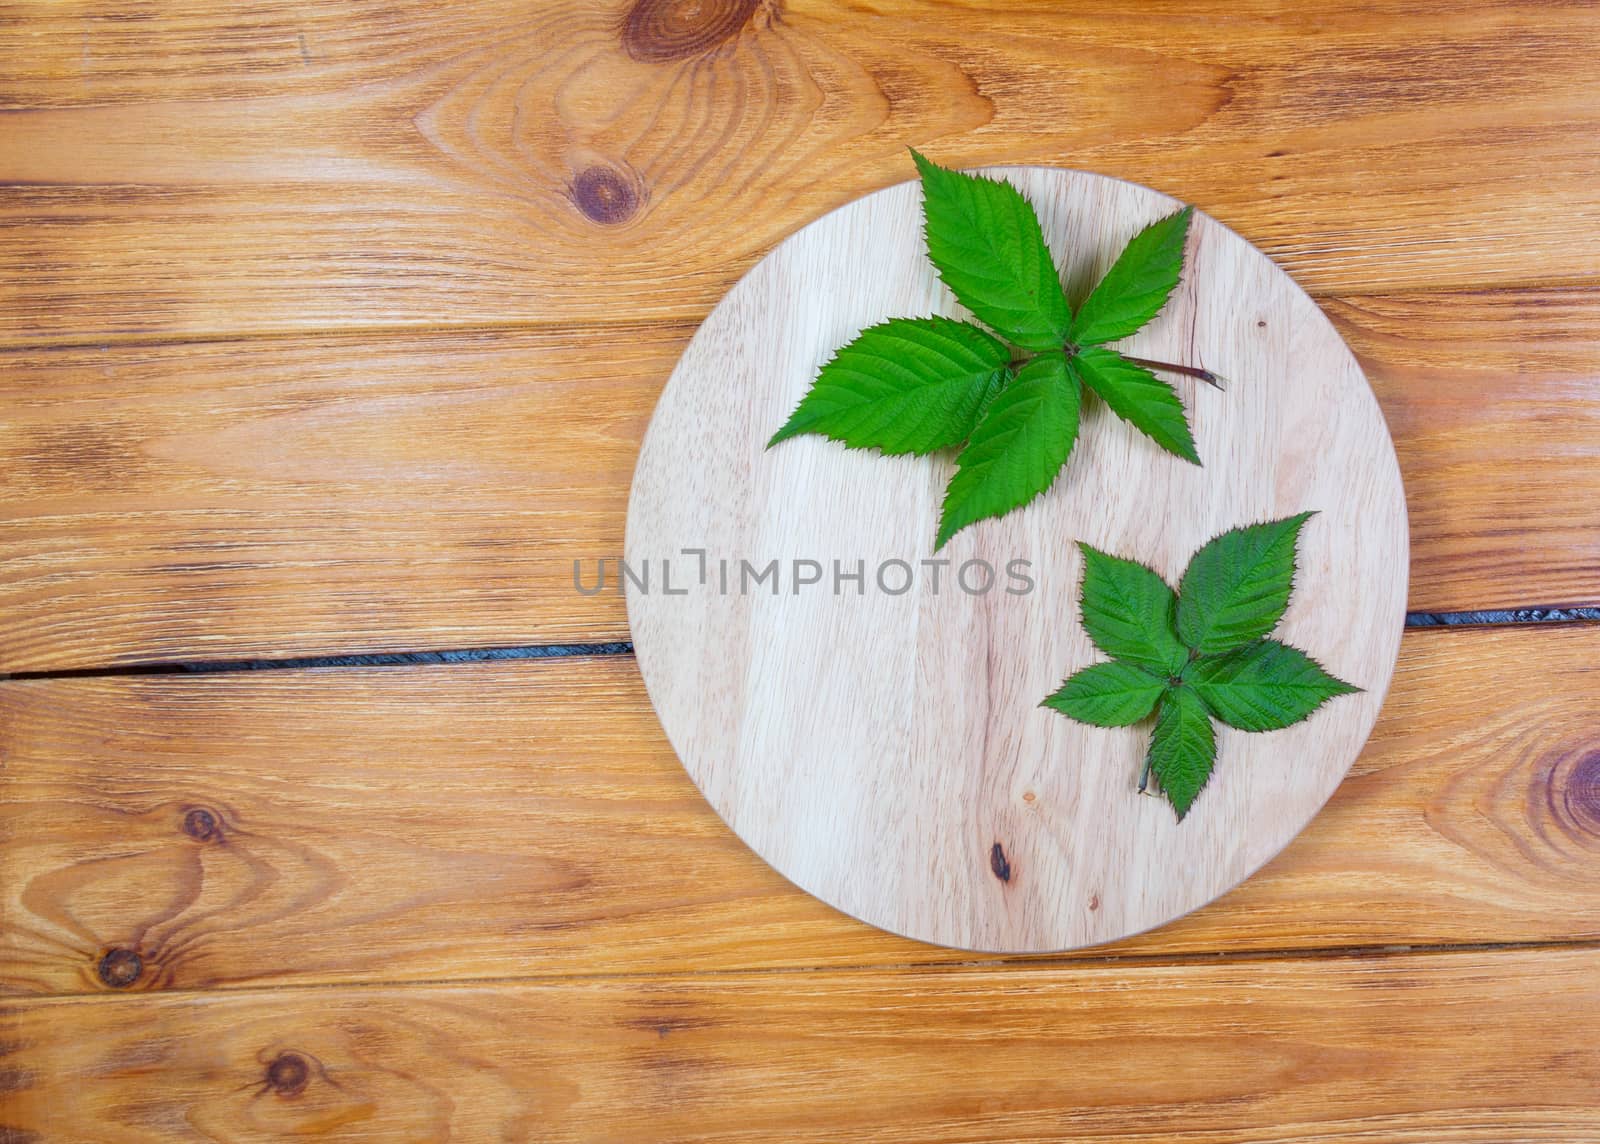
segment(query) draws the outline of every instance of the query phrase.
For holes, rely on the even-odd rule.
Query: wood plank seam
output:
[[[624,339],[575,327],[562,333],[349,338],[131,350],[54,351],[6,355],[7,431],[0,436],[0,471],[11,512],[0,557],[9,573],[0,592],[0,672],[156,662],[629,639],[621,595],[582,596],[572,591],[572,562],[621,553],[627,488],[650,409],[685,340],[684,328]],[[1421,611],[1596,604],[1599,409],[1593,401],[1600,289],[1579,293],[1348,295],[1326,303],[1376,388],[1399,449],[1412,509],[1411,609]]]
[[[194,677],[19,682],[0,689],[5,755],[0,788],[1,992],[129,991],[311,980],[458,976],[972,960],[973,954],[913,947],[844,918],[794,890],[733,837],[691,785],[661,734],[631,657],[597,656],[558,662],[520,661],[329,673],[253,672]],[[1600,939],[1592,856],[1600,851],[1600,753],[1594,749],[1593,685],[1600,628],[1568,627],[1408,634],[1397,687],[1371,746],[1335,799],[1286,856],[1215,907],[1121,947],[1086,951],[1087,956]],[[137,977],[99,965],[115,949],[142,959]]]
[[[0,673],[0,681],[157,675],[220,674],[267,670],[302,670],[340,668],[436,666],[502,660],[564,659],[568,658],[633,654],[633,644],[625,640],[596,643],[566,644],[540,644],[443,649],[423,649],[375,653],[352,653],[227,660],[171,660],[134,664]]]
[[[1413,612],[1406,614],[1406,628],[1411,629],[1446,627],[1532,626],[1543,624],[1585,623],[1600,622],[1600,606],[1584,605],[1561,605],[1479,611]]]
[[[505,974],[479,976],[273,982],[150,989],[135,991],[74,992],[63,990],[24,994],[0,994],[0,1013],[9,1007],[100,1003],[157,1003],[168,1000],[277,996],[301,992],[348,992],[375,989],[492,989],[498,987],[595,984],[655,981],[690,983],[772,977],[914,972],[919,974],[1024,973],[1044,970],[1173,969],[1253,963],[1366,961],[1401,962],[1408,959],[1485,954],[1600,952],[1600,937],[1551,940],[1419,943],[1400,945],[1337,945],[1274,949],[1227,949],[1178,953],[1021,955],[953,961],[909,959],[895,963],[847,962],[840,964]]]
[[[136,1004],[0,1003],[5,1093],[0,1139],[120,1141],[128,1144],[328,1138],[355,1140],[737,1141],[824,1144],[837,1140],[1107,1144],[1180,1139],[1196,1144],[1313,1140],[1572,1144],[1600,1139],[1593,1083],[1600,1060],[1588,1019],[1599,997],[1594,950],[1163,967],[878,973],[843,972],[572,984],[405,988],[142,999]]]
[[[31,670],[0,674],[0,681],[178,674],[211,674],[266,670],[301,670],[358,667],[422,666],[485,661],[633,654],[633,644],[625,640],[598,643],[529,645],[414,650],[376,653],[352,653],[229,660],[175,660],[133,664]],[[1510,609],[1406,613],[1406,630],[1449,628],[1548,627],[1600,623],[1600,605],[1544,605]]]

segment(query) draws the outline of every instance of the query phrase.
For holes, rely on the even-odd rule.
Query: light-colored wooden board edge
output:
[[[611,7],[569,2],[529,11],[495,0],[455,19],[421,9],[344,18],[287,2],[241,14],[162,12],[138,38],[112,36],[92,7],[42,15],[10,55],[0,133],[0,264],[14,269],[0,291],[0,340],[15,343],[516,321],[696,320],[764,249],[827,209],[909,176],[908,143],[950,164],[1036,163],[1096,170],[1171,191],[1235,227],[1319,293],[1536,282],[1593,276],[1598,186],[1592,12],[1499,0],[1442,13],[1388,6],[1311,19],[1261,5],[1252,16],[1221,2],[1175,10],[1070,11],[1050,5],[996,12],[900,4],[809,8],[743,0],[701,4],[669,32],[655,0],[632,22]]]
[[[792,887],[736,840],[699,796],[665,743],[629,658],[438,667],[63,680],[0,684],[0,988],[20,994],[112,992],[99,971],[112,950],[139,954],[137,966],[118,953],[106,971],[129,990],[217,988],[270,983],[479,978],[962,961],[971,956],[897,939],[846,918]],[[1328,806],[1278,860],[1211,907],[1134,940],[1086,951],[1087,956],[1588,939],[1600,936],[1600,752],[1594,750],[1600,627],[1547,630],[1427,631],[1406,637],[1394,686],[1369,747]]]
[[[366,987],[102,1001],[0,1003],[0,1073],[7,1089],[0,1117],[7,1140],[248,1141],[324,1136],[342,1139],[873,1141],[1235,1141],[1378,1140],[1424,1144],[1600,1140],[1600,1053],[1591,1018],[1600,1001],[1600,951],[1492,951],[1195,964],[713,976],[468,987]]]
[[[590,597],[573,590],[573,561],[592,588],[597,560],[620,557],[628,482],[650,409],[694,327],[645,325],[625,332],[567,329],[8,352],[0,370],[0,490],[9,509],[0,530],[0,671],[54,670],[162,661],[401,651],[624,639],[628,630],[612,564],[608,591]],[[1413,553],[1410,607],[1430,611],[1600,602],[1600,288],[1347,297],[1324,303],[1371,379],[1394,435],[1408,491]]]

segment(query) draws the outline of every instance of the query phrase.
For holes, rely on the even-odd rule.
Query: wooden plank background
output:
[[[11,1067],[26,1078],[13,1104],[19,1121],[51,1125],[58,1138],[152,1144],[192,1140],[280,1141],[286,1139],[811,1142],[906,1140],[941,1142],[1362,1140],[1570,1143],[1600,1132],[1594,1093],[1600,1070],[1591,1017],[1600,1000],[1600,953],[1589,949],[1164,964],[1115,961],[1092,966],[696,975],[467,986],[378,987],[150,998],[142,1005],[82,1001],[0,1005],[14,1044]],[[111,1099],[82,1099],[84,1081]]]
[[[670,755],[627,654],[549,657],[539,646],[626,640],[620,597],[574,593],[571,563],[619,556],[628,478],[656,393],[705,311],[768,247],[821,212],[908,175],[908,143],[950,163],[1041,162],[1134,178],[1194,202],[1269,252],[1323,305],[1366,365],[1397,441],[1412,515],[1411,607],[1421,613],[1600,605],[1600,7],[1486,0],[1286,6],[1271,0],[1096,5],[734,0],[524,3],[12,0],[0,9],[0,667],[0,862],[0,1141],[349,1140],[1600,1140],[1600,1057],[1592,1046],[1600,928],[1600,628],[1546,623],[1407,634],[1396,683],[1371,745],[1327,809],[1275,863],[1212,907],[1143,937],[1074,957],[984,962],[869,931],[796,891],[740,845],[702,802]],[[183,664],[521,646],[508,662],[194,672]]]
[[[104,991],[98,964],[107,950],[132,950],[142,961],[139,989],[184,990],[264,984],[649,972],[972,961],[975,955],[904,941],[849,920],[794,889],[741,844],[698,795],[664,740],[630,656],[462,665],[13,682],[0,696],[8,749],[0,834],[6,917],[0,992],[42,995]],[[1600,709],[1600,627],[1551,630],[1423,631],[1407,635],[1395,684],[1369,748],[1327,808],[1282,856],[1227,897],[1184,920],[1087,955],[1600,939]]]

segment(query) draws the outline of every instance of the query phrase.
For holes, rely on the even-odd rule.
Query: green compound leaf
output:
[[[1208,543],[1195,554],[1181,580],[1177,616],[1178,635],[1193,650],[1206,655],[1224,652],[1266,635],[1280,620],[1289,602],[1295,567],[1295,549],[1300,529],[1313,513],[1301,513],[1286,519],[1230,530]]]
[[[1115,413],[1174,455],[1198,465],[1199,459],[1181,401],[1171,386],[1159,379],[1148,369],[1125,359],[1114,351],[1099,347],[1086,347],[1071,359],[1070,363],[1084,383],[1104,400]]]
[[[967,309],[1017,346],[1034,350],[1061,349],[1072,316],[1035,211],[1021,193],[1008,183],[942,168],[912,149],[924,191],[925,232],[929,254],[943,281]]]
[[[1070,327],[1067,340],[1082,347],[1126,338],[1139,330],[1161,310],[1179,280],[1184,260],[1184,245],[1194,208],[1187,207],[1146,227],[1131,240],[1079,310]]]
[[[1080,604],[1083,627],[1096,646],[1106,654],[1166,677],[1178,674],[1190,657],[1175,633],[1176,596],[1156,572],[1143,565],[1104,553],[1080,542],[1086,563]]]
[[[1182,821],[1209,778],[1217,756],[1213,717],[1241,731],[1272,731],[1301,721],[1330,699],[1362,690],[1329,674],[1305,652],[1264,636],[1282,617],[1292,586],[1296,540],[1310,513],[1230,531],[1209,542],[1192,559],[1176,596],[1152,569],[1081,544],[1086,564],[1080,602],[1085,630],[1097,646],[1118,660],[1079,671],[1041,704],[1081,722],[1099,726],[1124,726],[1142,719],[1155,701],[1157,714],[1146,764]]]
[[[1043,701],[1043,705],[1048,706],[1080,722],[1102,727],[1119,727],[1136,723],[1150,714],[1167,685],[1165,680],[1129,663],[1116,661],[1092,665],[1076,673],[1057,691]]]
[[[1329,699],[1362,690],[1327,673],[1317,662],[1300,650],[1274,640],[1261,640],[1218,656],[1206,656],[1192,663],[1185,676],[1210,712],[1226,724],[1245,731],[1271,731],[1302,721]]]
[[[1174,687],[1162,697],[1147,757],[1148,767],[1176,812],[1179,822],[1186,816],[1194,801],[1211,776],[1216,756],[1215,734],[1205,707],[1190,687]]]
[[[1071,451],[1078,431],[1079,391],[1060,353],[1038,355],[1020,368],[1011,384],[992,400],[957,460],[958,470],[947,488],[935,549],[941,548],[955,533],[978,520],[1000,516],[1031,501],[1051,485]]]
[[[1010,350],[981,328],[942,316],[912,319],[895,319],[865,329],[827,363],[786,424],[769,440],[768,447],[800,434],[818,434],[857,448],[877,448],[886,454],[925,453],[959,444],[969,437],[986,403],[998,393],[1009,373]]]

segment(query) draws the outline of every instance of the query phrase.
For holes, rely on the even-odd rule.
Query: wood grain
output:
[[[108,950],[131,949],[142,959],[133,990],[233,986],[262,982],[341,982],[947,961],[964,956],[891,937],[845,918],[792,887],[737,841],[699,796],[665,743],[628,657],[438,667],[34,681],[0,684],[0,925],[0,988],[13,993],[109,991],[98,970]],[[1281,857],[1209,909],[1103,952],[1121,954],[1600,938],[1600,716],[1592,702],[1600,676],[1600,627],[1552,630],[1428,631],[1407,635],[1395,684],[1368,749],[1326,809]]]
[[[1591,1024],[1600,996],[1600,953],[1587,949],[1026,969],[698,976],[531,985],[294,990],[201,997],[0,1005],[1,1073],[9,1090],[0,1120],[7,1140],[272,1141],[287,1139],[474,1141],[1000,1141],[1373,1142],[1424,1144],[1600,1141],[1600,1053]]]
[[[1361,359],[1395,432],[1413,519],[1413,608],[1600,602],[1600,263],[1594,7],[1512,0],[1094,5],[712,0],[697,4],[553,2],[0,0],[0,347],[0,423],[0,672],[150,661],[620,638],[621,599],[570,593],[569,559],[620,554],[626,482],[654,395],[704,313],[766,248],[829,208],[906,177],[907,142],[956,164],[1035,162],[1098,169],[1175,192],[1237,228],[1312,288]],[[854,925],[786,884],[718,824],[669,753],[627,659],[406,670],[0,682],[0,987],[12,993],[213,989],[0,1003],[0,1141],[685,1139],[1595,1141],[1594,950],[1216,962],[1210,951],[1600,938],[1596,630],[1413,633],[1376,737],[1330,806],[1284,856],[1214,907],[1109,952],[1204,959],[1202,964],[905,969],[954,956]],[[372,981],[721,969],[721,977],[396,988]],[[751,973],[831,962],[872,972]],[[327,985],[245,993],[251,983]]]
[[[13,358],[0,374],[0,480],[9,519],[0,525],[0,669],[18,670],[139,661],[626,638],[622,601],[615,592],[585,597],[572,587],[575,560],[592,586],[598,558],[619,556],[627,482],[655,394],[681,349],[686,332],[654,326],[640,331],[461,334],[441,338],[314,341],[52,351]]]
[[[1585,288],[1359,297],[1331,300],[1327,310],[1369,372],[1397,445],[1407,492],[1413,543],[1411,606],[1420,610],[1462,609],[1472,599],[1492,599],[1498,608],[1533,602],[1600,602],[1600,291]]]
[[[0,266],[0,342],[14,344],[378,326],[660,319],[695,322],[766,247],[825,210],[908,176],[907,143],[954,164],[1036,163],[1092,169],[1146,183],[1194,202],[1260,245],[1317,293],[1593,280],[1600,180],[1593,52],[1600,16],[1591,6],[1486,0],[1438,10],[1394,0],[1337,10],[1287,8],[1273,0],[1177,5],[1117,3],[1071,12],[1045,0],[1013,6],[884,4],[723,0],[695,5],[489,1],[437,11],[425,3],[328,5],[263,0],[227,7],[190,0],[125,21],[103,0],[23,6],[0,40]]]
[[[596,560],[621,556],[626,488],[653,402],[694,328],[654,325],[604,332],[586,328],[20,351],[0,356],[0,671],[76,668],[167,659],[226,658],[627,638],[623,600],[613,591],[586,597],[571,590],[572,560],[592,587]],[[1412,517],[1411,608],[1428,611],[1600,601],[1600,288],[1351,296],[1324,303],[1372,382],[1395,437]]]
[[[766,448],[834,352],[859,331],[899,315],[966,316],[925,256],[921,189],[910,183],[857,200],[789,237],[732,289],[696,333],[667,384],[646,434],[630,493],[625,563],[657,576],[625,593],[641,672],[668,738],[708,801],[749,846],[800,887],[856,918],[919,940],[983,951],[1035,954],[1114,940],[1166,923],[1231,889],[1285,846],[1337,788],[1375,723],[1397,654],[1405,608],[1408,530],[1398,463],[1378,405],[1351,352],[1315,304],[1270,260],[1200,211],[1189,224],[1184,275],[1159,315],[1121,346],[1140,357],[1217,371],[1228,387],[1179,384],[1202,468],[1162,450],[1095,400],[1085,403],[1073,452],[1047,491],[1021,510],[966,528],[935,552],[941,501],[956,472],[954,453],[888,458],[809,435]],[[1186,823],[1162,800],[1137,795],[1150,724],[1111,730],[1079,724],[1039,705],[1067,677],[1105,658],[1076,621],[1085,544],[1142,562],[1175,585],[1195,551],[1231,527],[1315,512],[1299,536],[1296,592],[1276,633],[1361,689],[1272,736],[1219,731],[1217,766]],[[1135,234],[1181,205],[1150,189],[1078,171],[990,167],[1033,203],[1071,299],[1082,299]],[[744,571],[770,567],[770,587]]]

